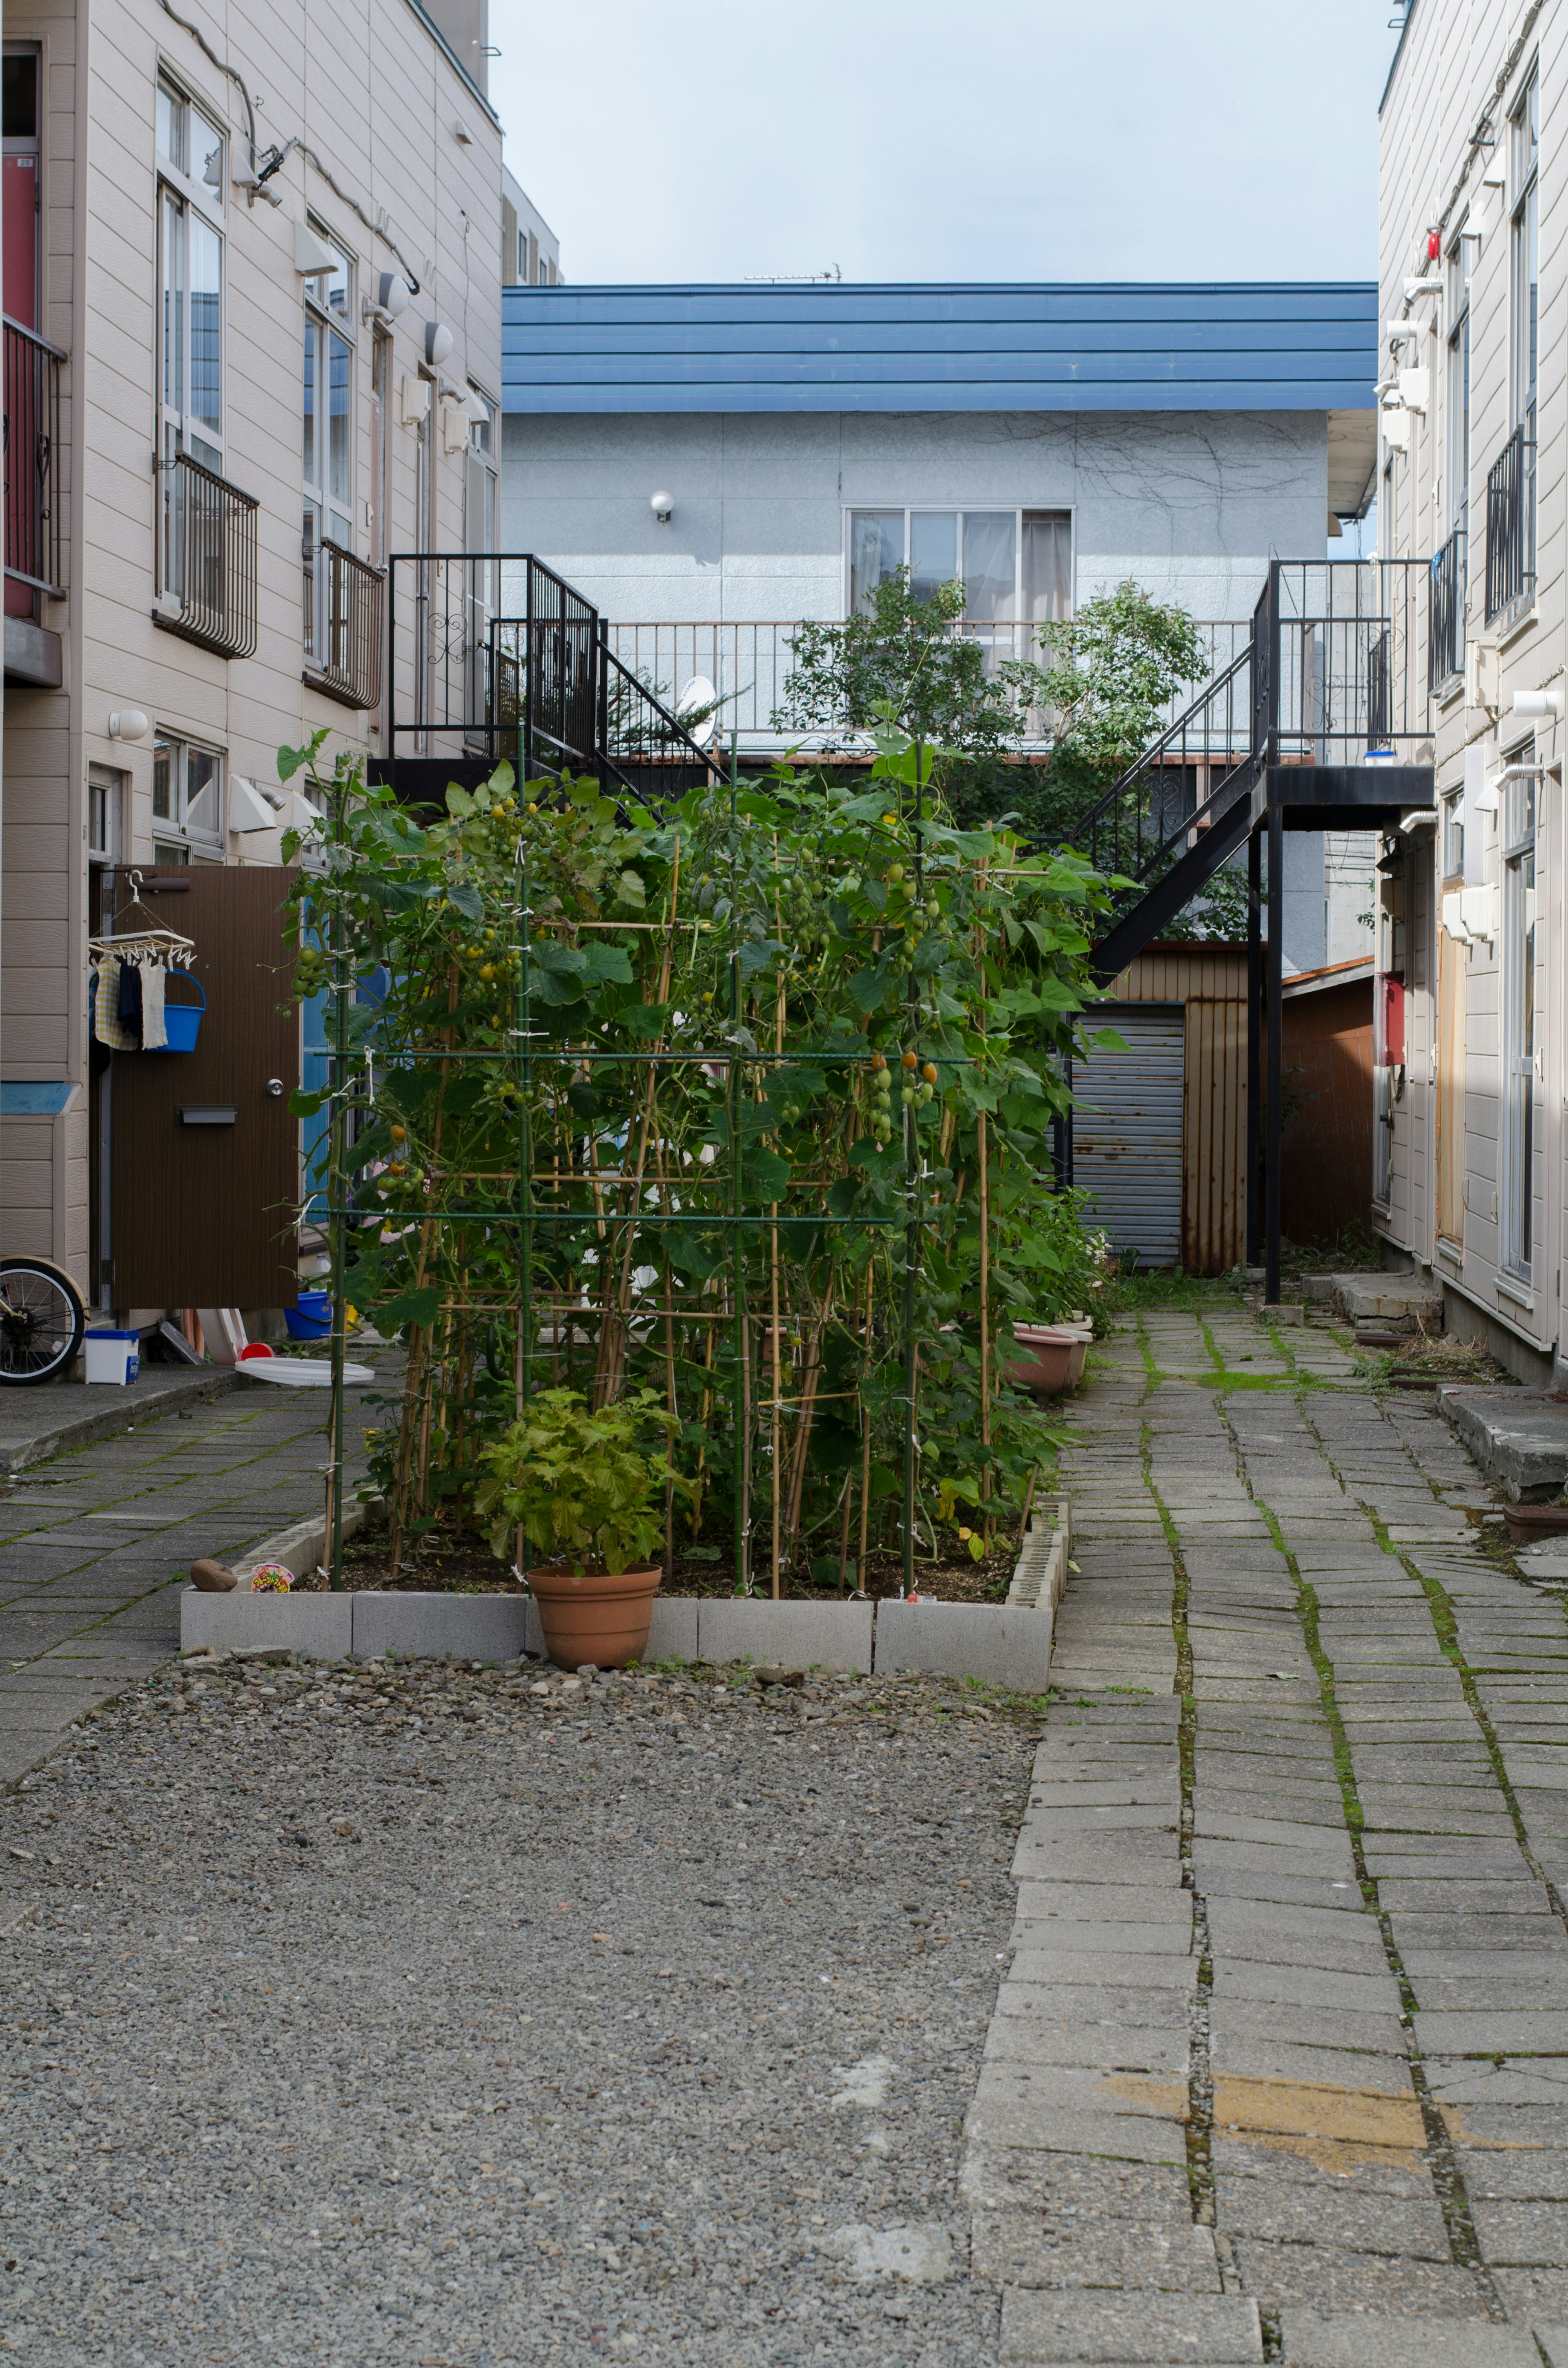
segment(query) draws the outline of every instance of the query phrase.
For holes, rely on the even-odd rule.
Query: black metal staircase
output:
[[[1428,562],[1274,562],[1255,610],[1249,645],[1074,825],[1071,842],[1117,881],[1109,926],[1094,951],[1094,969],[1105,984],[1116,978],[1245,845],[1248,850],[1247,1258],[1266,1264],[1266,1300],[1277,1301],[1279,1288],[1283,835],[1286,830],[1395,831],[1411,814],[1434,807],[1430,648],[1432,570]]]

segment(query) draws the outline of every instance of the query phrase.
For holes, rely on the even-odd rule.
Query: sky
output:
[[[506,163],[559,236],[568,281],[726,280],[839,270],[846,280],[1142,279],[1376,277],[1376,110],[1396,40],[1392,0],[596,0],[590,9],[491,0],[492,96],[506,131]]]

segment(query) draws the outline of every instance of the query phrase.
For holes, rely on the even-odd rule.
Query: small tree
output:
[[[798,626],[792,644],[793,663],[772,722],[775,728],[810,735],[825,754],[852,746],[890,719],[914,737],[980,762],[997,758],[1019,743],[1027,727],[1028,690],[1002,671],[989,673],[982,644],[951,630],[962,617],[966,594],[960,581],[941,586],[927,598],[913,591],[907,567],[901,567],[875,586],[869,609],[840,624],[812,620]]]
[[[887,717],[941,751],[936,774],[957,820],[967,828],[1010,818],[1034,840],[1070,839],[1076,819],[1130,767],[1154,736],[1173,699],[1209,675],[1208,658],[1195,623],[1180,608],[1158,602],[1131,579],[1087,602],[1077,617],[1037,629],[1046,645],[1047,664],[1009,658],[993,666],[983,643],[953,631],[964,614],[965,586],[956,580],[921,598],[903,567],[876,586],[869,610],[840,624],[813,621],[800,626],[775,727],[812,735],[825,751],[854,746]],[[1044,737],[1042,755],[1026,754],[1026,743]]]

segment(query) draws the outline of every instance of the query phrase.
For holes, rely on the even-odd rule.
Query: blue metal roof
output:
[[[1372,409],[1378,359],[1378,291],[1375,282],[1256,283],[740,284],[520,287],[503,290],[503,408],[517,413]]]

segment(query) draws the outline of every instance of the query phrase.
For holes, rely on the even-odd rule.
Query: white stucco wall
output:
[[[1129,576],[1203,620],[1250,617],[1269,556],[1314,556],[1324,550],[1327,498],[1326,421],[1324,413],[1020,414],[508,415],[504,423],[503,546],[539,553],[614,620],[790,620],[844,614],[844,512],[846,507],[913,504],[1067,508],[1074,512],[1077,600]],[[661,528],[649,507],[655,488],[671,493],[675,515]]]

